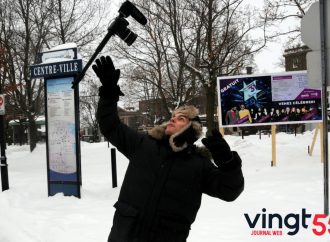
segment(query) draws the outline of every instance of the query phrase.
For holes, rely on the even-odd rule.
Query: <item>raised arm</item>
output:
[[[96,60],[96,64],[92,66],[94,71],[101,81],[102,85],[99,90],[100,99],[96,116],[99,123],[100,129],[102,133],[113,145],[117,147],[119,151],[129,158],[134,155],[139,143],[143,139],[143,135],[123,124],[118,117],[117,104],[119,97],[124,95],[121,91],[118,82],[120,74],[120,70],[115,68],[111,59],[109,56],[105,57],[103,56]]]

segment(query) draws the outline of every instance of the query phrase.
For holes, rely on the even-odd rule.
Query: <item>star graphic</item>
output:
[[[245,93],[244,94],[244,101],[245,101],[253,97],[254,97],[256,101],[257,99],[257,94],[262,90],[257,90],[256,84],[256,80],[254,80],[254,81],[248,84],[247,85],[244,81],[243,84],[244,85],[242,89],[238,91]]]

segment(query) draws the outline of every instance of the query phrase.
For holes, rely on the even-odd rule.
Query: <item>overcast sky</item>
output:
[[[257,73],[261,73],[283,72],[285,71],[284,67],[279,65],[279,64],[284,57],[283,56],[284,48],[283,46],[285,42],[281,40],[276,43],[271,43],[267,44],[267,47],[258,54],[255,57],[255,62],[258,67]]]

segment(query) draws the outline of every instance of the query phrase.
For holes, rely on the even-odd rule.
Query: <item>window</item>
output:
[[[298,57],[294,57],[292,61],[292,68],[295,69],[299,69],[300,59]]]

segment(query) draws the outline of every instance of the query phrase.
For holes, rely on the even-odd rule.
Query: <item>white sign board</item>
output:
[[[47,119],[49,151],[49,157],[50,179],[52,181],[74,181],[76,178],[76,174],[77,170],[76,161],[75,120],[74,91],[71,87],[71,84],[74,78],[70,77],[68,78],[49,79],[46,84],[47,90]]]
[[[307,74],[301,71],[299,72],[291,72],[251,75],[232,76],[222,77],[218,77],[219,116],[219,123],[221,127],[254,126],[280,124],[293,124],[319,122],[322,120],[321,103],[321,90],[309,88]]]

